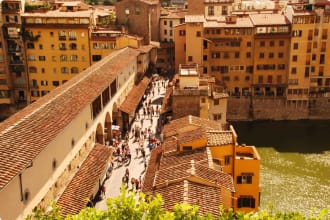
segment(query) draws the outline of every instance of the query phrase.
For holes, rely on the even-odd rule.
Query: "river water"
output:
[[[330,208],[330,121],[320,120],[300,120],[296,121],[266,121],[244,122],[231,122],[234,127],[238,135],[238,142],[241,144],[252,145],[256,146],[261,157],[261,208],[267,208],[270,202],[275,210],[284,211],[298,211],[308,215],[313,210],[318,211],[323,208]]]

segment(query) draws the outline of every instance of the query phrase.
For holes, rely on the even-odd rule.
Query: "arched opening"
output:
[[[120,127],[120,128],[117,132],[113,131],[113,134],[114,138],[115,138],[121,134],[121,130],[123,126],[123,120],[121,112],[118,108],[117,103],[114,103],[112,109],[112,125],[116,125]]]
[[[98,124],[96,131],[95,140],[95,142],[100,144],[104,144],[104,133],[103,128],[101,124]]]
[[[104,127],[104,135],[105,143],[107,144],[111,144],[112,136],[112,124],[111,117],[109,112],[108,111],[105,118]]]

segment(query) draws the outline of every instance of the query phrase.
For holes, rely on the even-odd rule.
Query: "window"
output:
[[[277,69],[280,70],[285,70],[285,64],[278,64]]]
[[[50,32],[50,36],[53,37],[54,36],[54,32]]]
[[[27,43],[27,48],[30,49],[34,49],[35,48],[34,43]]]
[[[259,58],[262,59],[264,58],[264,53],[259,53]]]
[[[139,7],[135,7],[135,13],[136,15],[140,15],[140,8]]]
[[[270,41],[269,44],[270,47],[274,47],[275,46],[275,42],[274,41]]]
[[[167,35],[167,30],[165,29],[164,31],[164,35]]]
[[[28,60],[31,61],[35,61],[36,60],[35,55],[31,54],[28,55]]]
[[[251,47],[252,45],[253,44],[249,41],[248,43],[247,41],[247,47]]]
[[[313,48],[317,48],[317,42],[313,42]]]
[[[60,43],[59,45],[59,49],[62,50],[66,50],[66,44],[64,43]]]
[[[297,72],[297,68],[296,67],[292,67],[291,70],[291,74],[296,74]]]
[[[292,58],[292,62],[297,62],[298,58],[298,56],[297,55],[293,55]]]
[[[203,55],[203,60],[206,61],[207,61],[208,57],[207,55]]]
[[[201,31],[196,31],[196,37],[201,37]]]
[[[43,49],[43,45],[41,44],[39,44],[39,49],[42,50]]]
[[[235,58],[240,58],[240,53],[239,52],[235,52]]]
[[[260,43],[260,47],[265,47],[265,41],[261,41]]]
[[[54,81],[52,82],[53,86],[59,86],[59,81]]]
[[[77,67],[72,67],[71,69],[71,73],[79,73],[79,71]]]
[[[298,43],[294,43],[293,45],[293,49],[296,50],[298,49]]]
[[[69,69],[66,67],[61,67],[61,73],[65,73],[63,74],[68,73],[69,73]]]
[[[284,40],[280,40],[279,42],[279,46],[284,46],[285,44]]]
[[[166,27],[167,24],[167,21],[165,19],[163,23]]]
[[[77,44],[75,43],[70,43],[69,46],[70,50],[77,50]]]
[[[61,55],[60,57],[60,61],[67,61],[67,55]]]
[[[70,57],[70,61],[77,61],[78,60],[78,56],[76,55],[71,55]]]
[[[214,14],[214,6],[209,6],[208,9],[208,14],[209,16],[213,16]]]
[[[237,176],[237,184],[252,184],[252,178],[253,174],[244,174],[240,176]]]
[[[206,101],[206,100],[203,96],[201,99],[201,103],[205,103]]]
[[[222,113],[217,113],[219,114],[213,114],[213,120],[217,121],[221,120],[222,115],[220,114]]]
[[[180,36],[185,36],[186,32],[185,34],[185,30],[180,30],[179,33]]]
[[[251,56],[251,52],[247,52],[246,54],[246,58],[251,58],[252,54]]]
[[[220,52],[213,52],[212,54],[212,58],[216,59],[219,58],[220,58]]]
[[[243,197],[239,197],[237,201],[237,204],[238,208],[245,207],[255,208],[255,199],[252,197],[245,197],[241,196]]]
[[[29,73],[37,73],[37,68],[35,67],[29,67]]]
[[[274,53],[270,52],[269,54],[269,58],[274,58]]]
[[[48,81],[46,80],[41,80],[41,86],[47,86],[48,85]]]
[[[283,58],[284,57],[284,53],[280,52],[278,54],[278,58]]]
[[[224,165],[229,165],[230,163],[231,156],[230,155],[226,155],[224,159]]]
[[[214,99],[214,105],[219,105],[219,99]]]
[[[316,54],[312,54],[312,61],[315,61],[317,57]]]
[[[188,56],[188,61],[191,62],[193,61],[193,57],[192,56]]]
[[[93,61],[97,61],[101,60],[102,56],[101,58],[101,55],[92,55],[92,59]]]
[[[39,56],[39,61],[45,61],[46,60],[45,56]]]
[[[41,68],[41,73],[45,73],[45,68]]]

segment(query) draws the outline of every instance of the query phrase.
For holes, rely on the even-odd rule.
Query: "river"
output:
[[[330,121],[322,120],[300,120],[296,121],[266,121],[244,122],[231,122],[234,127],[238,135],[238,143],[243,144],[252,145],[256,146],[261,157],[261,208],[267,208],[270,202],[275,210],[286,211],[298,211],[308,215],[313,210],[319,210],[323,208],[330,208]]]

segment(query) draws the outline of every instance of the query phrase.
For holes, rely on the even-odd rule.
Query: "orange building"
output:
[[[145,177],[143,188],[143,192],[153,194],[160,193],[164,199],[166,209],[172,209],[174,204],[181,202],[193,205],[199,205],[201,213],[205,214],[209,212],[214,215],[219,215],[219,206],[222,205],[226,209],[232,208],[236,211],[243,211],[248,212],[258,210],[260,193],[259,183],[260,167],[260,158],[256,149],[251,146],[240,146],[237,142],[237,136],[233,127],[226,128],[223,124],[215,121],[200,118],[189,115],[172,121],[164,126],[163,132],[164,140],[161,146],[152,151]],[[200,192],[195,195],[192,189],[198,190]]]

